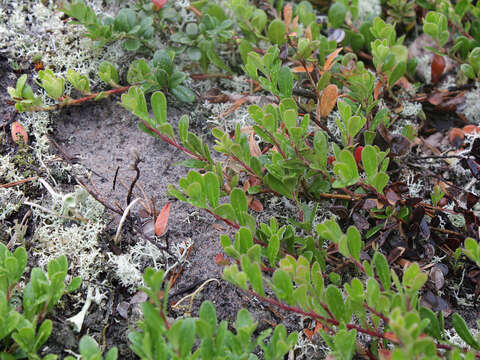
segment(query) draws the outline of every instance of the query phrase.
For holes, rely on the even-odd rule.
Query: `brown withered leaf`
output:
[[[352,216],[352,218],[357,229],[362,230],[367,230],[370,228],[370,224],[369,224],[367,219],[362,215],[357,212],[354,212]]]
[[[328,116],[332,111],[336,104],[338,96],[338,89],[336,85],[334,84],[329,84],[324,90],[321,97],[320,112],[321,117],[324,118]]]
[[[444,287],[445,283],[444,275],[441,269],[435,266],[430,270],[429,276],[430,282],[431,280],[434,285],[435,289],[438,291],[442,289]]]
[[[155,222],[155,235],[160,236],[164,233],[167,225],[170,211],[171,204],[168,201],[163,207],[160,212]]]
[[[433,84],[437,84],[440,78],[444,71],[446,64],[445,59],[443,56],[436,54],[435,53],[431,64],[431,81]]]
[[[397,194],[396,192],[389,188],[389,189],[386,190],[385,195],[388,201],[391,205],[395,205],[401,199]]]

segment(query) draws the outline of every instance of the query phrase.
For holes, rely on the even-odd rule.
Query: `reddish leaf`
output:
[[[360,163],[362,159],[362,154],[364,146],[358,146],[355,150],[354,155],[355,161],[356,159],[357,164],[361,164]]]
[[[435,53],[431,66],[431,80],[433,84],[437,84],[439,80],[444,71],[445,67],[445,60],[443,56],[436,54]]]
[[[320,110],[320,114],[322,118],[324,118],[328,116],[331,112],[336,104],[338,96],[338,90],[337,86],[333,84],[329,84],[324,90],[321,97]]]
[[[23,141],[26,145],[28,142],[28,135],[24,128],[19,122],[16,121],[11,124],[11,132],[12,140],[17,143],[23,136]]]
[[[335,156],[328,156],[328,160],[327,160],[329,165],[333,165],[336,160]]]
[[[221,266],[225,266],[230,264],[230,262],[222,253],[218,253],[215,257],[215,261],[217,265]]]
[[[168,0],[152,0],[153,3],[156,9],[160,9],[164,7]]]
[[[385,338],[393,342],[397,343],[399,342],[398,337],[394,334],[396,333],[390,332],[385,332],[384,334],[384,338]]]
[[[253,210],[257,212],[262,212],[264,208],[262,203],[258,200],[257,199],[253,199],[249,205],[249,207]]]
[[[155,222],[155,235],[157,236],[161,236],[165,231],[168,221],[170,210],[171,203],[166,203],[161,210]]]

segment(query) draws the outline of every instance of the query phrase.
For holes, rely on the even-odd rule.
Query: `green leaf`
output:
[[[339,321],[350,320],[344,318],[346,311],[343,297],[340,290],[335,285],[329,285],[326,290],[326,298],[327,304],[329,309],[337,320]]]
[[[182,325],[180,331],[179,336],[181,340],[179,343],[180,357],[181,359],[185,359],[190,354],[195,341],[195,323],[193,318],[187,318],[182,321]]]
[[[141,44],[141,43],[139,40],[135,39],[129,39],[125,40],[123,45],[126,51],[136,51],[140,48]]]
[[[477,79],[476,78],[476,76],[472,66],[468,64],[461,64],[460,68],[463,73],[469,78],[473,80]]]
[[[294,305],[295,301],[293,298],[293,294],[294,290],[292,282],[289,275],[284,271],[278,268],[273,275],[273,281],[275,294],[279,299],[284,301],[290,305]]]
[[[277,255],[280,248],[280,240],[279,235],[275,234],[270,237],[268,244],[267,251],[269,261],[271,266],[275,267]]]
[[[360,261],[360,253],[363,247],[363,243],[361,239],[361,236],[359,232],[356,227],[352,226],[350,226],[347,231],[347,234],[348,248],[351,255],[355,260]]]
[[[205,181],[205,190],[207,198],[212,208],[214,208],[218,207],[219,198],[220,192],[218,180],[217,175],[212,172],[208,172],[204,175]]]
[[[228,204],[223,204],[218,206],[214,211],[215,214],[221,217],[229,220],[234,222],[237,220],[235,212],[232,206],[233,205],[226,203]]]
[[[331,186],[335,187],[343,187],[350,186],[356,183],[359,179],[358,171],[356,162],[352,153],[348,150],[342,150],[339,155],[336,162],[335,161],[334,170],[335,174],[339,177],[341,181],[340,183],[336,182]]]
[[[213,41],[209,41],[206,46],[206,54],[211,63],[217,67],[227,72],[232,73],[232,71],[224,62],[220,57],[218,54],[217,50],[215,49],[215,45]]]
[[[40,349],[40,348],[48,339],[51,333],[52,329],[52,321],[48,319],[44,321],[43,321],[38,329],[33,349],[35,353],[36,352]]]
[[[151,102],[152,108],[157,125],[160,125],[166,122],[167,116],[167,111],[166,98],[165,96],[162,92],[158,91],[151,96]]]
[[[292,200],[292,196],[291,191],[283,182],[279,180],[275,177],[270,174],[267,174],[263,179],[266,185],[274,191]]]
[[[180,119],[178,125],[178,131],[181,142],[185,145],[186,145],[187,141],[188,130],[189,126],[189,119],[187,115],[183,115]]]
[[[242,39],[238,48],[239,51],[242,59],[243,64],[245,64],[247,63],[248,53],[252,51],[253,51],[253,47],[250,44],[246,39]]]
[[[202,55],[201,50],[197,47],[189,47],[187,50],[187,56],[193,61],[198,61],[200,60]]]
[[[364,170],[368,178],[369,178],[373,176],[377,173],[378,169],[377,156],[377,152],[373,146],[369,145],[368,145],[363,148],[361,157]]]
[[[290,97],[292,96],[293,86],[293,76],[290,70],[287,66],[283,66],[280,70],[280,71],[278,75],[278,85],[280,92],[281,97]]]
[[[341,360],[348,360],[352,359],[356,351],[356,335],[357,333],[355,329],[348,331],[344,329],[340,329],[337,333],[334,338],[335,350],[341,354]]]
[[[376,271],[379,278],[381,282],[383,287],[386,291],[390,290],[391,283],[390,272],[390,271],[387,260],[383,254],[379,252],[375,252],[374,259]]]
[[[397,81],[405,74],[407,67],[406,62],[404,61],[400,61],[395,67],[391,73],[388,78],[388,83],[390,86],[394,86]]]
[[[179,100],[186,103],[192,103],[195,99],[195,95],[192,90],[182,85],[175,86],[177,87],[171,89],[172,94]]]
[[[98,74],[101,80],[107,83],[108,84],[118,84],[119,79],[118,74],[113,64],[109,62],[105,61],[103,61],[100,65],[98,69]]]
[[[386,173],[382,172],[381,172],[377,174],[371,182],[372,184],[379,193],[383,193],[383,190],[387,184],[389,179],[389,177]]]
[[[284,44],[286,41],[285,34],[286,36],[286,30],[284,22],[277,18],[270,23],[270,24],[267,31],[267,35],[271,42],[280,46]]]
[[[241,263],[243,271],[245,272],[253,290],[262,296],[264,296],[263,283],[262,275],[261,272],[260,267],[257,263],[252,263],[247,255],[245,254],[241,256]]]
[[[189,202],[193,205],[200,208],[206,208],[205,194],[204,193],[201,184],[197,182],[194,182],[187,187],[186,191],[189,197]]]
[[[441,340],[442,336],[442,334],[437,316],[435,314],[433,311],[427,308],[421,306],[420,311],[420,315],[422,319],[428,319],[430,322],[428,326],[427,326],[425,330],[427,334],[433,337],[438,340]]]
[[[169,76],[173,74],[174,67],[172,59],[168,53],[164,50],[157,50],[154,54],[152,60],[152,64],[157,68],[164,70]]]
[[[332,28],[339,28],[344,24],[347,11],[347,9],[343,3],[341,2],[334,2],[330,7],[328,11],[328,20]]]
[[[465,321],[461,316],[456,313],[453,313],[452,318],[452,323],[457,333],[466,343],[472,347],[477,350],[480,350],[480,346],[471,333]]]
[[[234,188],[231,192],[230,195],[230,199],[231,205],[235,212],[237,219],[241,218],[243,213],[247,212],[247,200],[245,194],[242,190],[238,188]]]
[[[66,289],[66,292],[69,293],[76,291],[80,286],[82,282],[82,279],[79,277],[74,277],[69,284]]]

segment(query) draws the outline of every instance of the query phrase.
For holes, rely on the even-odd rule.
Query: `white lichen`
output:
[[[371,20],[376,17],[381,15],[382,11],[381,2],[378,0],[359,0],[358,3],[358,19],[362,22],[366,21],[367,20]]]
[[[49,261],[63,254],[67,256],[73,274],[85,280],[94,280],[103,269],[104,258],[103,251],[99,248],[98,237],[105,227],[104,221],[102,219],[104,207],[89,195],[84,193],[84,189],[78,187],[72,195],[77,199],[74,209],[70,209],[69,214],[80,220],[72,222],[61,216],[62,207],[66,206],[61,202],[66,199],[65,195],[57,196],[46,196],[42,202],[32,207],[33,217],[37,227],[32,242],[32,246],[37,257],[38,266],[45,267]],[[45,211],[45,209],[51,210],[51,212]]]
[[[171,244],[169,252],[165,251],[149,242],[141,239],[125,253],[120,255],[108,253],[108,262],[113,268],[115,276],[120,282],[124,286],[133,294],[138,288],[138,287],[144,285],[142,275],[147,265],[152,267],[156,270],[164,269],[167,273],[175,267],[186,262],[186,257],[188,250],[193,244],[190,238],[179,243]]]
[[[480,124],[480,84],[476,84],[477,86],[476,88],[468,92],[465,96],[465,101],[464,105],[460,109],[466,117],[469,122],[477,124]]]

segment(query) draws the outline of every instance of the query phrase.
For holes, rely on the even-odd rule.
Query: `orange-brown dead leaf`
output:
[[[328,56],[323,67],[324,70],[327,71],[337,62],[334,60],[341,51],[343,48],[341,47],[337,49],[330,54]]]
[[[292,22],[291,27],[291,31],[295,31],[298,26],[299,17],[297,16],[296,15]]]
[[[163,207],[160,212],[155,222],[154,228],[155,234],[156,236],[160,236],[164,233],[167,226],[170,210],[171,204],[167,202]]]
[[[23,141],[26,145],[28,142],[28,135],[24,127],[18,122],[16,121],[11,124],[11,136],[13,141],[17,143],[17,142],[21,140],[19,139],[23,137]]]
[[[324,90],[322,94],[320,108],[320,114],[322,118],[324,118],[328,116],[332,111],[336,104],[338,96],[338,89],[336,85],[334,84],[329,84]]]
[[[308,72],[310,73],[314,71],[315,67],[312,63],[311,65],[307,65],[307,67],[306,68],[302,66],[297,66],[292,69],[292,72],[297,73],[301,73]]]
[[[313,337],[319,330],[323,328],[321,323],[319,322],[317,322],[314,330],[306,329],[304,329],[305,336],[306,335],[309,339],[311,343],[313,338]]]
[[[287,32],[289,32],[289,29],[292,18],[292,8],[291,4],[287,4],[284,8],[283,13],[284,18],[284,22],[286,29]]]
[[[311,43],[312,39],[312,35],[310,26],[308,26],[305,30],[305,36]]]
[[[381,92],[383,88],[383,83],[380,81],[378,81],[374,89],[374,99],[377,100],[380,96]]]

